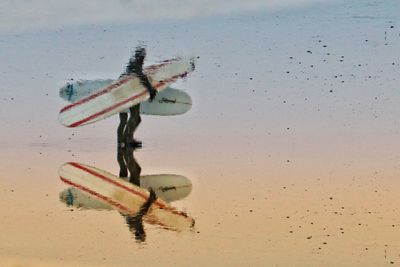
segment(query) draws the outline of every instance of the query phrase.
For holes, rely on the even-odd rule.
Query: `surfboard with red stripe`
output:
[[[175,174],[154,174],[152,175],[146,175],[140,176],[140,187],[148,190],[153,189],[157,196],[159,198],[169,203],[186,198],[190,193],[192,189],[192,183],[187,177]],[[108,210],[112,210],[113,207],[95,197],[88,194],[74,187],[68,187],[60,193],[60,201],[64,203],[68,206],[72,206],[79,209]]]
[[[119,211],[124,214],[135,215],[139,210],[141,206],[145,203],[149,196],[149,191],[143,189],[105,171],[86,165],[74,162],[70,162],[62,165],[59,169],[59,174],[60,178],[63,182],[76,188],[90,196],[95,198]],[[178,210],[160,198],[157,199],[150,208],[144,219],[145,222],[158,225],[166,229],[178,231],[189,230],[194,227],[194,219],[190,217],[184,212]]]
[[[102,89],[75,102],[62,108],[59,114],[59,120],[62,125],[69,127],[76,127],[92,123],[104,119],[129,108],[148,99],[149,95],[146,88],[141,84],[138,78],[134,75],[123,76],[123,77],[108,85]],[[164,89],[169,85],[179,79],[185,77],[194,70],[194,59],[175,58],[170,60],[163,61],[162,63],[150,66],[143,70],[156,90],[160,91]]]

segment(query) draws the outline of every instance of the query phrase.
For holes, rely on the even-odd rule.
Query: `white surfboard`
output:
[[[61,98],[71,103],[73,103],[93,93],[98,91],[103,88],[111,84],[116,81],[112,79],[96,79],[94,80],[80,80],[73,82],[69,82],[59,90],[59,94]]]
[[[187,113],[191,109],[192,105],[192,100],[189,94],[181,90],[175,89],[169,87],[157,94],[155,98],[152,102],[148,101],[142,102],[140,106],[140,110],[141,114],[147,115],[170,116],[181,115]]]
[[[192,188],[192,184],[190,180],[184,176],[173,174],[160,174],[156,175],[145,175],[140,177],[140,187],[143,188],[148,189],[152,188],[155,192],[158,198],[160,198],[169,203],[175,201],[180,200],[186,197],[190,194]],[[113,210],[112,206],[99,200],[99,199],[90,195],[74,187],[69,187],[60,193],[60,200],[67,205],[80,209],[109,210]]]
[[[128,75],[121,78],[100,90],[65,107],[59,112],[59,121],[64,125],[68,127],[77,127],[98,121],[123,111],[132,106],[145,101],[149,98],[149,94],[146,89],[135,75]],[[148,77],[153,86],[156,90],[161,91],[178,79],[186,76],[194,70],[194,63],[193,59],[189,59],[175,58],[177,59],[168,60],[156,65],[145,68],[144,72]]]
[[[192,106],[192,100],[189,94],[184,91],[168,87],[157,94],[155,98],[152,102],[148,101],[141,102],[140,110],[141,114],[147,115],[170,116],[179,115],[184,114],[190,110]],[[98,91],[114,82],[116,80],[108,79],[99,79],[95,80],[81,80],[69,83],[60,89],[59,93],[61,98],[69,102],[73,103]]]
[[[141,206],[145,203],[149,196],[149,191],[134,185],[124,180],[105,171],[86,165],[73,162],[62,164],[59,170],[59,175],[61,180],[65,183],[104,203],[110,206],[124,214],[131,215],[135,215],[139,210]],[[178,210],[160,198],[158,198],[151,206],[148,212],[144,218],[145,222],[158,225],[166,229],[178,231],[192,229],[194,226],[194,219],[190,217],[184,212]]]
[[[60,201],[64,203],[69,207],[73,207],[84,210],[114,210],[113,206],[101,200],[74,187],[69,187],[61,192],[59,195]]]
[[[190,180],[186,177],[181,175],[171,174],[159,174],[157,175],[146,175],[140,176],[140,187],[148,189],[152,188],[155,192],[157,196],[167,202],[171,202],[183,199],[187,197],[191,192],[192,188],[192,184]]]

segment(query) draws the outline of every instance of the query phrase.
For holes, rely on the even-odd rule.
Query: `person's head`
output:
[[[136,48],[135,52],[135,56],[133,60],[134,60],[141,66],[143,64],[145,56],[146,56],[146,51],[144,47],[140,46]]]

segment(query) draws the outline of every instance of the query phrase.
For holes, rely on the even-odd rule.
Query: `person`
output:
[[[140,178],[141,168],[134,157],[135,147],[118,147],[117,159],[120,169],[119,176],[123,178],[127,178],[129,182],[139,187],[140,187]],[[146,234],[144,230],[143,223],[143,218],[148,212],[152,204],[156,201],[157,197],[156,194],[151,187],[149,190],[150,193],[148,198],[141,206],[138,212],[134,215],[123,215],[130,231],[132,232],[135,238],[139,242],[144,242],[146,238]],[[128,175],[128,170],[129,172],[129,178]]]
[[[140,103],[129,108],[130,116],[128,120],[128,113],[124,112],[119,114],[120,123],[117,130],[118,140],[118,147],[125,147],[129,146],[134,147],[141,147],[142,143],[134,139],[134,133],[136,129],[141,122],[140,111]],[[140,46],[136,48],[134,57],[131,57],[126,68],[125,73],[120,77],[127,75],[136,75],[139,79],[141,84],[146,88],[150,95],[150,103],[156,97],[157,91],[151,84],[147,76],[143,72],[143,66],[144,60],[146,56],[146,51],[144,47]]]

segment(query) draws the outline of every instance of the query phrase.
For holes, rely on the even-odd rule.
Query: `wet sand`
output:
[[[0,119],[3,124],[0,143],[0,204],[0,266],[8,266],[308,266],[388,266],[400,264],[400,246],[399,181],[400,137],[398,80],[399,66],[399,5],[394,2],[371,5],[354,1],[345,5],[319,6],[250,17],[191,21],[184,25],[174,21],[156,27],[145,23],[140,30],[133,26],[92,27],[0,37],[0,53],[4,63],[0,68],[1,78]],[[116,139],[117,117],[75,129],[64,128],[57,121],[57,113],[65,103],[58,96],[58,90],[68,78],[112,78],[118,76],[137,38],[148,41],[149,62],[171,55],[171,51],[194,52],[200,56],[195,73],[184,82],[180,82],[174,87],[186,90],[193,98],[194,108],[187,114],[175,117],[144,116],[136,136],[143,141],[143,148],[134,154],[142,169],[142,174],[174,173],[188,177],[193,185],[191,195],[171,204],[196,219],[195,230],[178,233],[145,223],[147,238],[145,243],[136,243],[121,214],[116,211],[81,210],[69,207],[59,201],[59,193],[68,187],[59,180],[57,170],[63,162],[76,161],[118,174]],[[190,31],[196,25],[197,33]]]
[[[195,232],[174,233],[149,225],[145,226],[148,234],[145,244],[136,244],[120,215],[115,211],[82,211],[68,208],[58,200],[58,193],[66,187],[58,178],[56,172],[60,158],[71,157],[64,152],[51,152],[52,148],[44,149],[31,148],[28,153],[23,154],[17,150],[8,150],[9,157],[23,157],[23,162],[30,163],[12,167],[12,161],[2,173],[11,173],[2,180],[1,200],[3,204],[2,221],[2,253],[8,266],[19,263],[23,266],[50,266],[55,264],[69,266],[123,266],[127,264],[160,265],[184,265],[189,261],[196,266],[207,264],[216,265],[262,265],[271,263],[281,265],[336,265],[340,254],[340,263],[346,266],[362,265],[371,266],[383,265],[396,260],[398,255],[397,234],[399,226],[397,199],[399,191],[395,172],[380,172],[370,169],[345,166],[351,159],[347,158],[325,166],[315,166],[315,160],[305,160],[299,163],[275,162],[271,160],[254,160],[235,167],[225,161],[229,157],[213,155],[213,164],[202,162],[208,156],[204,149],[192,158],[184,157],[184,152],[170,153],[167,161],[164,157],[155,157],[151,151],[141,150],[136,156],[146,173],[157,173],[158,169],[181,170],[176,172],[192,178],[193,190],[190,196],[174,205],[184,209],[197,220]],[[95,166],[106,166],[107,161],[112,162],[113,154],[98,151]],[[91,152],[81,152],[82,162],[90,162]],[[117,166],[114,162],[107,170],[117,172]],[[375,162],[361,162],[364,167]],[[153,165],[170,167],[147,167]]]

